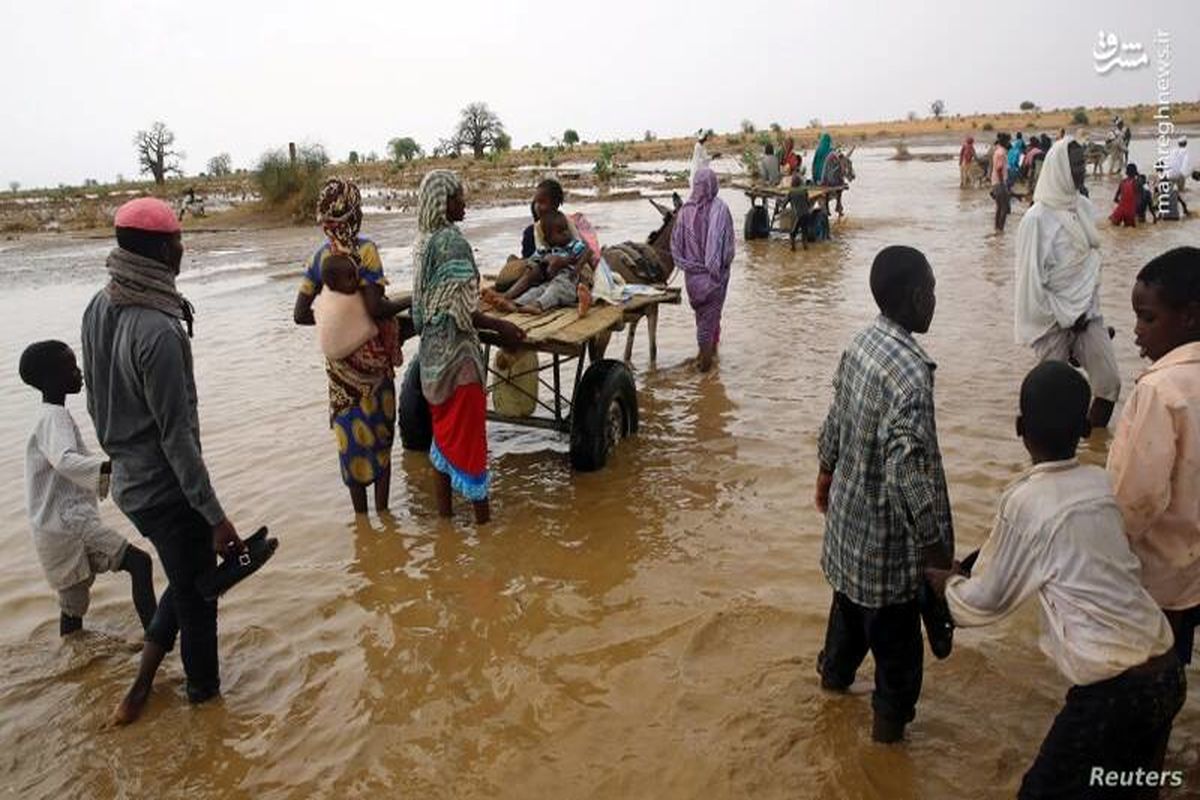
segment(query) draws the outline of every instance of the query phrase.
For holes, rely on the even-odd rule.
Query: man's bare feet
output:
[[[153,641],[146,640],[143,646],[137,677],[126,695],[114,711],[110,721],[116,725],[125,725],[134,722],[141,714],[149,697],[157,670],[166,653],[165,648]]]
[[[152,685],[148,684],[143,686],[136,682],[114,711],[110,721],[115,725],[121,726],[129,724],[137,720],[141,714],[149,697]]]

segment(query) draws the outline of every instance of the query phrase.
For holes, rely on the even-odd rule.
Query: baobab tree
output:
[[[459,124],[452,141],[459,147],[471,149],[476,159],[482,158],[487,148],[502,149],[505,144],[511,141],[506,135],[503,125],[497,115],[489,109],[486,103],[476,102],[468,105],[462,110]]]
[[[144,174],[148,173],[152,175],[156,184],[163,184],[168,174],[182,175],[179,160],[185,157],[184,152],[171,149],[176,135],[161,122],[156,122],[147,130],[140,130],[135,134],[134,141],[138,156],[140,172]]]
[[[207,166],[207,171],[210,176],[219,177],[224,177],[232,174],[232,162],[230,154],[226,153],[221,153],[209,159]]]

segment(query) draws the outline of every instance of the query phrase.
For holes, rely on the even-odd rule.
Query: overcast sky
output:
[[[571,126],[586,140],[684,134],[702,126],[732,131],[744,117],[762,126],[900,118],[911,109],[925,115],[933,98],[945,99],[948,114],[1015,109],[1026,98],[1046,107],[1154,102],[1156,92],[1154,38],[1159,27],[1171,33],[1171,87],[1176,101],[1200,100],[1200,3],[1196,0],[1127,0],[963,2],[814,2],[599,0],[591,3],[461,0],[454,2],[287,2],[203,0],[192,2],[0,0],[3,119],[0,135],[0,184],[51,185],[137,174],[132,135],[160,119],[176,132],[189,174],[202,171],[209,156],[229,151],[236,167],[251,166],[263,151],[292,140],[320,142],[340,161],[352,150],[381,153],[392,136],[411,135],[427,148],[452,131],[462,105],[483,99],[499,114],[517,146],[549,139]],[[1150,66],[1098,75],[1092,53],[1100,29],[1145,46]]]

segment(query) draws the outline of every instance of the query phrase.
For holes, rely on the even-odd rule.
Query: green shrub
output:
[[[1082,107],[1078,107],[1073,112],[1071,120],[1073,124],[1082,125],[1087,125],[1090,123],[1089,118],[1086,112]]]
[[[982,126],[982,131],[993,131],[994,127],[993,123],[989,121],[990,122],[985,122]]]
[[[621,142],[605,142],[600,144],[600,151],[592,170],[598,183],[607,184],[616,176],[615,156],[626,149],[626,145]]]
[[[759,160],[758,156],[754,150],[750,148],[746,148],[741,155],[741,164],[747,176],[752,179],[759,177]]]
[[[260,158],[255,177],[263,202],[270,207],[288,207],[296,219],[310,218],[315,215],[317,199],[322,183],[323,169],[329,162],[327,154],[320,145],[305,145],[297,148],[295,162],[290,159],[287,149],[281,148],[264,153]]]

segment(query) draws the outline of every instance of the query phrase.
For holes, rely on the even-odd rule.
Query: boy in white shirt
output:
[[[107,494],[111,462],[87,451],[71,414],[65,407],[65,396],[79,393],[84,382],[73,351],[65,343],[51,340],[31,344],[22,354],[18,370],[23,381],[43,394],[42,413],[26,446],[25,471],[27,506],[36,550],[50,585],[59,592],[61,636],[79,631],[90,602],[90,589],[96,573],[122,571],[130,573],[134,604],[144,629],[149,625],[156,608],[152,577],[152,562],[149,555],[103,524],[98,514],[98,500]]]
[[[982,548],[970,579],[955,571],[925,570],[935,590],[944,593],[956,626],[981,626],[1003,619],[1032,594],[1038,595],[1041,623],[1040,646],[1073,685],[1023,782],[1018,798],[1153,797],[1169,775],[1161,771],[1171,725],[1186,696],[1186,684],[1167,620],[1139,581],[1140,565],[1130,548],[1106,472],[1098,467],[1081,465],[1075,457],[1078,440],[1091,432],[1086,417],[1091,391],[1081,374],[1062,362],[1046,361],[1031,371],[1022,383],[1017,427],[1034,464],[1002,494],[993,531]],[[1116,784],[1108,783],[1110,772],[1128,776]]]

